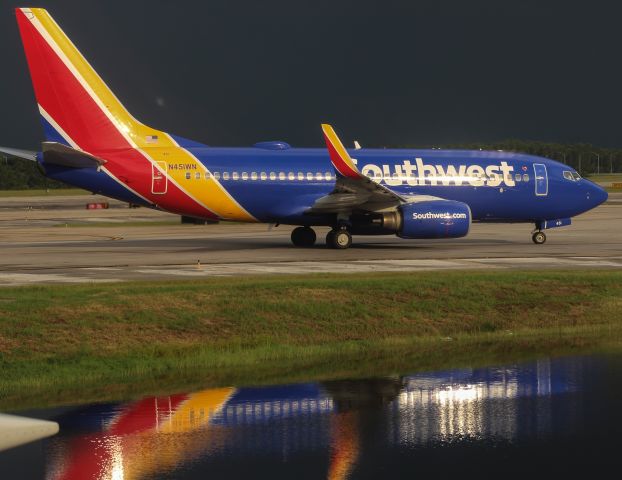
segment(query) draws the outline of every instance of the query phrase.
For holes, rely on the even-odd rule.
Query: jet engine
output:
[[[401,205],[395,211],[369,215],[353,216],[351,230],[353,234],[395,234],[401,238],[412,239],[456,238],[466,236],[469,232],[472,216],[469,206],[462,202],[438,199],[414,202]]]

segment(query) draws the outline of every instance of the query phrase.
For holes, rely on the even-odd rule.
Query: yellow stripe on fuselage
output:
[[[221,388],[217,389],[210,389],[194,393],[176,409],[172,415],[164,422],[160,426],[158,430],[161,433],[179,433],[191,431],[209,422],[214,413],[218,412],[235,391],[235,388]]]
[[[30,10],[75,69],[109,112],[121,134],[127,138],[152,161],[157,162],[194,164],[197,168],[192,171],[202,171],[202,182],[185,182],[185,172],[169,170],[165,174],[190,196],[223,219],[250,222],[258,221],[238,203],[214,177],[205,178],[206,167],[184,148],[178,146],[171,137],[164,132],[148,127],[137,120],[130,114],[49,14],[45,9],[32,8]]]

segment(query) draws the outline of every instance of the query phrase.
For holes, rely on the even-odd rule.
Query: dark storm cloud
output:
[[[355,138],[369,146],[499,140],[512,137],[567,142],[585,141],[600,145],[622,147],[620,111],[622,107],[619,22],[620,9],[615,2],[586,2],[576,7],[565,1],[442,0],[432,1],[210,1],[67,1],[37,1],[37,6],[46,7],[133,114],[147,124],[213,145],[247,145],[265,139],[283,139],[297,146],[321,146],[320,122],[332,122],[348,141]],[[37,114],[12,8],[25,4],[4,0],[0,9],[0,58],[2,62],[0,144],[29,147],[41,140]]]

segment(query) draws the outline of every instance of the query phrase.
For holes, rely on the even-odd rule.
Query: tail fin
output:
[[[132,147],[167,146],[172,141],[166,134],[141,124],[125,108],[56,23],[46,10],[37,8],[17,8],[16,15],[41,116],[48,141],[63,143],[72,147],[91,152]]]

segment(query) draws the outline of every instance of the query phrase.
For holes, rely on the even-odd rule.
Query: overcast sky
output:
[[[521,0],[403,0],[308,0],[243,0],[160,1],[152,0],[37,0],[36,5],[47,9],[135,117],[151,126],[212,145],[246,146],[261,140],[282,139],[296,146],[322,146],[320,122],[331,122],[348,143],[355,138],[366,146],[424,145],[514,138],[566,142],[586,142],[601,146],[622,146],[622,20],[620,2]],[[0,5],[0,106],[0,145],[34,148],[41,139],[37,111],[12,7],[33,5],[5,0]]]

